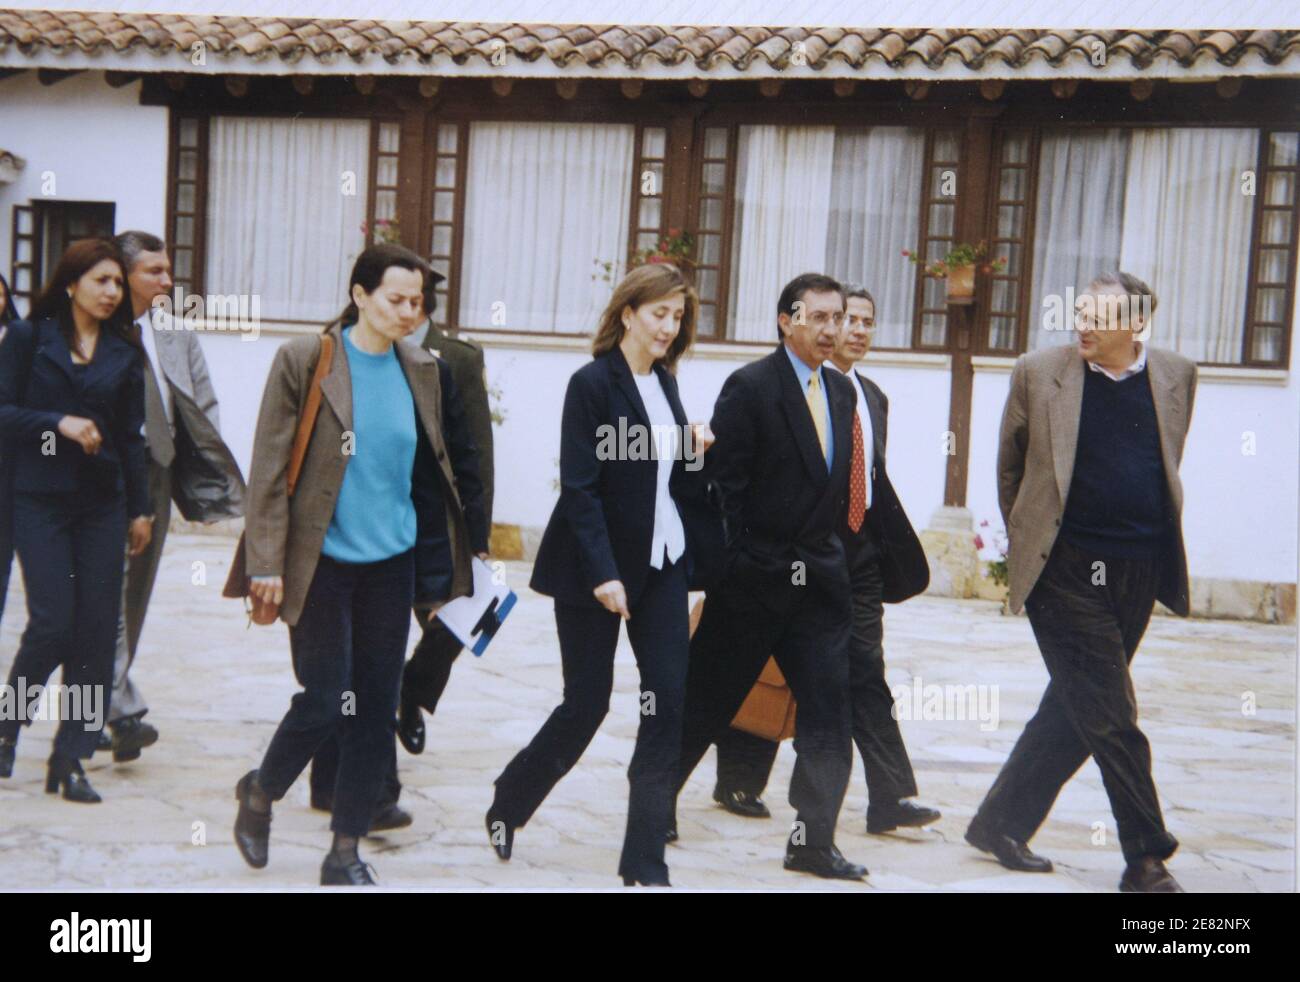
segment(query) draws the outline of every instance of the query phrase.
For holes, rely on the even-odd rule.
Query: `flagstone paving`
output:
[[[276,808],[269,866],[259,872],[244,865],[231,842],[234,782],[259,759],[294,689],[285,627],[248,628],[236,602],[219,598],[233,541],[219,536],[175,535],[168,544],[134,677],[149,699],[161,739],[136,762],[117,766],[100,754],[87,769],[105,803],[83,807],[43,793],[43,775],[54,724],[43,720],[22,734],[14,776],[0,783],[0,868],[7,888],[75,890],[245,890],[314,888],[329,836],[327,815],[309,810],[305,775]],[[707,757],[681,796],[681,841],[667,850],[673,883],[682,888],[743,890],[924,891],[1111,891],[1124,867],[1099,772],[1090,761],[1066,787],[1033,847],[1057,863],[1053,876],[1012,874],[961,841],[965,826],[1041,696],[1047,677],[1025,618],[1002,616],[996,603],[922,597],[886,612],[886,655],[923,801],[942,810],[944,818],[928,829],[868,837],[864,827],[866,792],[859,760],[840,818],[838,842],[844,854],[872,870],[865,884],[831,883],[781,870],[784,836],[794,815],[785,798],[795,754],[783,745],[767,794],[771,821],[734,817],[712,804],[713,757]],[[560,699],[561,677],[550,601],[527,590],[528,564],[507,563],[507,574],[520,602],[484,658],[461,655],[420,757],[398,755],[412,827],[367,840],[362,849],[385,887],[401,889],[607,889],[619,886],[615,874],[626,812],[626,773],[638,718],[637,675],[626,639],[620,643],[610,714],[581,761],[516,838],[514,859],[506,865],[491,854],[482,824],[495,777]],[[1183,844],[1170,867],[1189,891],[1292,891],[1295,887],[1295,759],[1296,627],[1156,617],[1135,662],[1134,677],[1168,826]],[[0,670],[7,672],[24,621],[20,577],[15,575],[0,636]]]

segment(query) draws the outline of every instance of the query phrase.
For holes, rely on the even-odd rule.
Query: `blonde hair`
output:
[[[622,312],[629,307],[635,310],[645,304],[679,292],[685,296],[685,308],[678,332],[665,355],[659,361],[668,371],[673,371],[677,360],[694,342],[699,306],[698,295],[676,265],[665,263],[647,263],[629,272],[616,287],[608,304],[600,318],[592,346],[593,356],[600,356],[613,350],[621,341],[626,330],[622,320]]]

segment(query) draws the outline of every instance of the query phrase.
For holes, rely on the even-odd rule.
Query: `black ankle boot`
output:
[[[16,740],[8,738],[0,738],[0,778],[7,778],[11,777],[15,760],[16,748]]]
[[[79,761],[75,759],[70,760],[59,756],[53,756],[49,759],[45,789],[47,794],[54,794],[62,788],[62,795],[65,800],[81,803],[98,803],[103,800],[95,791],[86,778]]]

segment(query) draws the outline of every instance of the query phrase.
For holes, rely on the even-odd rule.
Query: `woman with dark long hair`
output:
[[[8,461],[9,451],[4,441],[0,438],[0,620],[3,616],[13,556],[12,483],[12,467]],[[0,346],[4,341],[8,325],[19,318],[10,287],[4,276],[0,273]]]
[[[621,623],[625,622],[641,678],[642,712],[629,774],[630,793],[627,823],[619,871],[626,885],[670,885],[663,849],[671,821],[679,755],[689,640],[687,595],[702,549],[687,500],[703,491],[700,454],[712,440],[707,428],[688,426],[673,369],[693,341],[698,310],[697,295],[674,265],[653,263],[634,270],[620,282],[602,316],[593,343],[594,359],[570,377],[561,423],[560,494],[539,547],[530,587],[553,598],[564,680],[563,699],[527,747],[520,751],[497,779],[494,801],[485,818],[489,839],[501,860],[510,859],[515,829],[524,826],[557,782],[577,763],[607,713],[612,686],[614,657]]]
[[[140,553],[151,537],[145,441],[143,363],[134,333],[122,259],[111,241],[90,239],[73,242],[25,319],[11,323],[0,351],[0,429],[9,437],[14,481],[14,538],[23,573],[29,620],[8,681],[20,694],[44,686],[56,667],[63,667],[59,725],[47,770],[46,791],[76,802],[100,802],[79,763],[93,753],[108,710],[125,549]],[[21,718],[0,719],[0,777],[11,776]]]
[[[421,321],[425,263],[401,245],[381,244],[363,250],[349,277],[349,307],[324,333],[334,350],[321,386],[323,396],[292,498],[286,478],[299,419],[325,346],[321,338],[307,337],[286,342],[278,351],[268,377],[257,424],[247,498],[245,552],[251,594],[277,606],[289,629],[294,671],[300,685],[259,766],[238,781],[235,840],[243,858],[256,869],[267,864],[272,803],[282,798],[321,746],[337,736],[339,749],[332,817],[333,844],[321,867],[321,885],[371,885],[371,869],[358,857],[357,842],[367,831],[394,753],[394,719],[412,609],[427,609],[471,591],[470,543],[444,438],[438,362],[417,345],[401,343]]]

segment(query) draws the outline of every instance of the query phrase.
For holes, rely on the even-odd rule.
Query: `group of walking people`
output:
[[[730,375],[707,423],[687,420],[675,370],[695,340],[699,298],[678,267],[657,262],[632,269],[617,286],[594,331],[593,358],[569,379],[561,417],[560,493],[534,562],[531,588],[554,599],[564,699],[497,778],[484,826],[499,859],[513,856],[516,836],[581,756],[609,710],[615,650],[625,624],[640,676],[641,705],[619,875],[627,885],[669,886],[665,844],[678,840],[677,796],[712,743],[719,747],[717,800],[734,813],[757,816],[777,745],[730,728],[769,658],[777,663],[798,705],[786,870],[858,880],[868,871],[839,852],[835,833],[857,746],[867,775],[869,834],[939,821],[939,811],[913,802],[917,786],[884,676],[882,609],[925,590],[930,570],[885,469],[888,399],[855,365],[868,353],[876,312],[872,294],[816,272],[795,277],[776,298],[776,349]],[[440,274],[403,246],[370,245],[353,265],[344,310],[321,334],[290,339],[277,350],[262,397],[246,496],[237,469],[223,493],[205,497],[207,520],[244,511],[243,593],[288,624],[296,692],[258,765],[236,782],[235,845],[252,867],[268,864],[272,808],[310,765],[313,806],[330,810],[333,840],[320,869],[322,885],[372,885],[375,876],[357,849],[362,836],[411,823],[398,804],[397,741],[417,754],[461,643],[434,616],[441,605],[472,592],[471,558],[486,558],[491,520],[491,430],[479,350],[430,329],[421,345],[407,340],[432,315]],[[1145,343],[1143,315],[1125,312],[1116,319],[1081,312],[1077,344],[1023,356],[1013,374],[998,458],[1000,502],[1009,532],[1012,609],[1025,605],[1052,679],[1041,705],[967,832],[967,840],[1012,870],[1051,870],[1027,845],[1064,783],[1091,754],[1101,768],[1127,862],[1122,889],[1178,890],[1163,863],[1177,845],[1163,825],[1128,668],[1157,597],[1181,614],[1188,610],[1177,473],[1195,389],[1195,365]],[[25,321],[12,322],[0,347],[0,415],[30,621],[9,677],[43,681],[60,665],[66,681],[111,684],[124,552],[140,557],[158,531],[161,461],[149,436],[150,322],[132,319],[125,283],[134,267],[111,241],[73,245]],[[81,766],[100,737],[65,721],[49,764],[49,784],[74,800],[93,800]],[[1121,273],[1099,275],[1089,295],[1154,295],[1142,281]],[[168,433],[190,433],[190,399],[167,377],[175,401]],[[0,722],[0,777],[11,773],[18,723]],[[652,450],[634,441],[609,453],[607,434],[641,430]],[[692,635],[688,592],[704,590],[703,612]],[[404,668],[412,610],[423,635]],[[1089,576],[1098,561],[1113,571],[1100,590]]]

